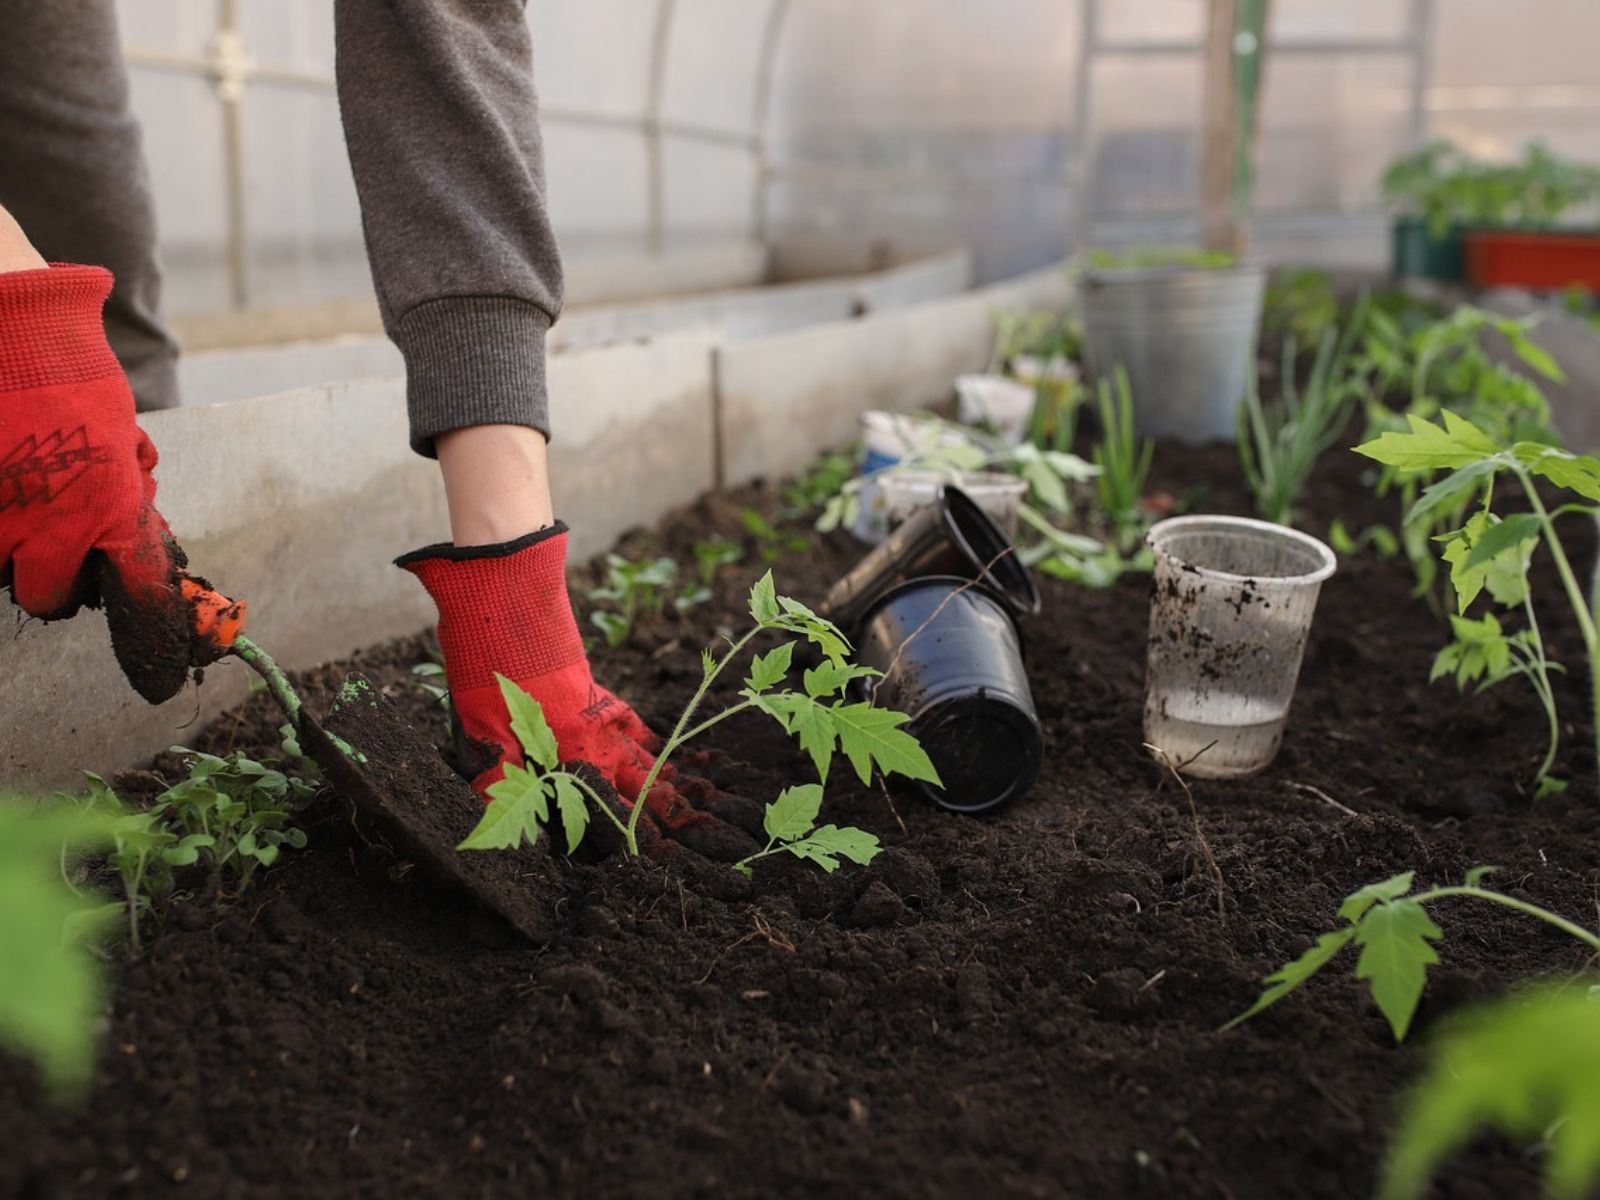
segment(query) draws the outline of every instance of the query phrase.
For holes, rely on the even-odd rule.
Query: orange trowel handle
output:
[[[196,640],[222,651],[229,650],[244,627],[247,605],[245,601],[234,601],[213,590],[202,582],[186,576],[181,581],[182,593],[190,608],[192,630]]]

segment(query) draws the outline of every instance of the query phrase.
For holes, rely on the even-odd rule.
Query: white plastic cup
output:
[[[906,459],[915,459],[968,444],[967,436],[937,419],[881,410],[868,410],[860,416],[864,454],[861,470],[863,481],[858,494],[858,514],[849,531],[862,542],[877,544],[886,537],[889,529],[886,508],[878,478],[878,474]]]
[[[1182,774],[1205,778],[1232,778],[1254,774],[1270,764],[1280,745],[1321,585],[1336,571],[1336,557],[1326,544],[1294,529],[1255,519],[1194,514],[1158,522],[1146,536],[1154,553],[1153,592],[1147,664],[1144,740]]]
[[[1079,373],[1076,364],[1059,354],[1048,359],[1034,355],[1014,355],[1010,361],[1010,374],[1025,386],[1036,387],[1042,383],[1072,383],[1078,381]]]
[[[1008,446],[1019,445],[1026,437],[1031,421],[1036,399],[1035,388],[1003,376],[989,375],[964,375],[957,378],[958,418],[962,424],[994,431]]]
[[[920,509],[935,504],[939,485],[953,483],[964,492],[1014,541],[1018,530],[1020,505],[1028,486],[1024,480],[1012,475],[990,472],[959,472],[908,469],[886,471],[878,480],[888,528],[892,530]]]

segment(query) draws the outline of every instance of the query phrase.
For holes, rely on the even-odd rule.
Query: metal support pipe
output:
[[[244,141],[241,105],[250,77],[252,66],[238,27],[238,0],[219,0],[217,31],[209,46],[209,76],[221,108],[226,201],[227,255],[231,301],[234,309],[245,309],[250,303],[248,216],[245,182]]]
[[[770,127],[772,96],[775,85],[776,64],[792,0],[771,0],[764,29],[757,65],[755,92],[752,108],[752,138],[754,177],[752,185],[751,231],[756,240],[765,244],[769,235],[769,189],[775,178],[770,154]]]
[[[652,45],[646,115],[644,121],[644,132],[647,161],[647,242],[650,253],[659,254],[664,250],[665,211],[665,169],[663,131],[665,104],[665,87],[671,31],[676,8],[676,0],[658,0]]]
[[[1410,124],[1409,131],[1413,147],[1419,150],[1427,138],[1428,114],[1427,103],[1431,74],[1434,27],[1434,0],[1412,0],[1410,15],[1410,47],[1413,59],[1413,86],[1410,110]]]
[[[1090,190],[1093,153],[1092,72],[1096,54],[1099,25],[1098,0],[1080,0],[1080,47],[1073,116],[1070,196],[1072,205],[1069,244],[1066,249],[1067,257],[1089,246],[1093,231]]]

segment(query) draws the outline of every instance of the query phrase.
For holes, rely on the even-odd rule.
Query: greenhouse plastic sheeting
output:
[[[1204,3],[1193,0],[529,0],[554,220],[568,256],[628,256],[703,244],[812,235],[975,248],[980,278],[995,278],[1055,259],[1079,240],[1180,239],[1194,230]],[[1266,83],[1255,241],[1266,253],[1376,266],[1385,251],[1375,180],[1385,161],[1427,136],[1450,136],[1483,156],[1514,156],[1531,136],[1577,156],[1600,161],[1600,3],[1558,0],[1511,6],[1491,0],[1276,0]],[[363,294],[368,287],[332,88],[331,6],[323,0],[117,0],[155,180],[174,309],[201,312],[235,303],[292,306]],[[238,161],[228,161],[211,57],[230,8],[240,47],[259,71],[243,76]],[[229,182],[245,198],[243,226],[228,222]]]

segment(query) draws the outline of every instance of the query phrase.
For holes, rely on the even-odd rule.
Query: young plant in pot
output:
[[[1448,141],[1438,140],[1389,163],[1379,184],[1383,197],[1395,210],[1392,227],[1392,273],[1397,277],[1416,277],[1455,283],[1464,277],[1462,224],[1484,218],[1479,211],[1484,191],[1470,173],[1470,163],[1460,151]]]
[[[1198,443],[1235,439],[1236,414],[1253,367],[1265,285],[1265,269],[1220,252],[1146,249],[1120,254],[1095,253],[1077,278],[1088,366],[1096,377],[1108,380],[1119,366],[1126,372],[1134,403],[1136,427],[1141,434]]]
[[[1382,179],[1382,194],[1397,208],[1393,246],[1394,274],[1453,282],[1465,279],[1475,285],[1558,288],[1574,284],[1600,286],[1600,232],[1557,228],[1560,222],[1574,210],[1600,199],[1600,168],[1557,157],[1539,142],[1529,143],[1520,162],[1500,164],[1475,161],[1449,142],[1437,141],[1390,164]]]
[[[1467,281],[1479,287],[1507,286],[1554,290],[1574,286],[1600,288],[1600,229],[1567,226],[1562,223],[1574,210],[1592,205],[1600,196],[1600,168],[1564,159],[1550,153],[1540,142],[1529,143],[1521,163],[1492,170],[1504,180],[1500,191],[1510,197],[1500,220],[1486,227],[1469,229],[1464,237]]]

